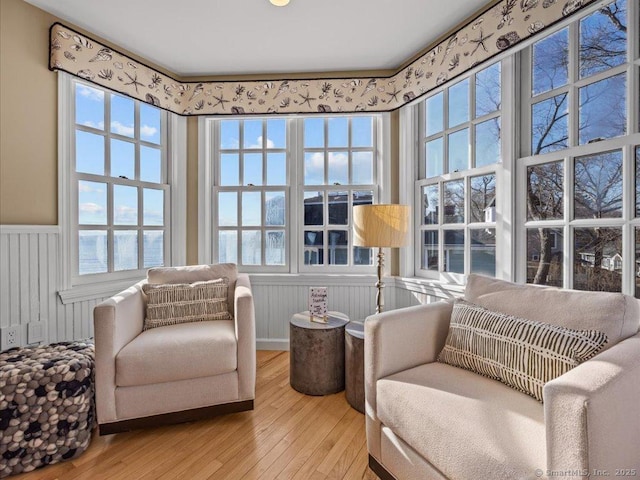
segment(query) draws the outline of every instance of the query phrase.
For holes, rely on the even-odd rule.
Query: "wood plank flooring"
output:
[[[378,478],[367,466],[367,454],[364,416],[349,406],[343,393],[319,397],[306,396],[295,391],[289,386],[289,352],[259,351],[257,355],[257,377],[255,410],[218,417],[209,420],[100,437],[96,433],[86,452],[76,459],[10,478],[16,480],[161,480],[184,479],[194,480],[275,479],[310,480],[343,479],[373,480]]]

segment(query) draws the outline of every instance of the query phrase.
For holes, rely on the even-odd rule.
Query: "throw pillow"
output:
[[[144,323],[144,330],[157,327],[183,323],[213,320],[228,320],[232,318],[228,310],[227,295],[228,281],[225,277],[217,280],[197,282],[189,284],[144,284],[142,288],[147,297],[146,317]]]
[[[463,300],[456,300],[453,309],[450,327],[444,348],[439,355],[438,361],[454,366],[463,368],[500,381],[543,402],[542,390],[545,383],[561,375],[597,354],[607,342],[607,337],[604,333],[593,330],[576,330],[491,311]]]

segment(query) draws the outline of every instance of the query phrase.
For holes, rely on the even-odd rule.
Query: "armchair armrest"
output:
[[[115,367],[116,357],[119,351],[141,333],[143,328],[145,307],[141,287],[143,280],[124,291],[104,301],[95,307],[93,312],[94,320],[95,350],[96,359],[95,364],[96,406],[99,423],[107,423],[116,420],[115,385],[116,372]]]
[[[610,476],[618,475],[615,471],[636,470],[635,476],[640,474],[640,369],[640,332],[546,384],[543,390],[547,445],[547,469],[552,470],[582,470],[591,472],[595,469],[608,471]]]
[[[240,400],[255,399],[256,358],[256,336],[254,303],[249,276],[246,274],[239,274],[236,281],[234,296],[235,326],[238,350],[237,355],[237,365]]]

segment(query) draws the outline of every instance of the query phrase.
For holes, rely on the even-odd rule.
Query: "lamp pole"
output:
[[[381,246],[378,250],[377,281],[375,285],[377,289],[376,298],[376,313],[382,313],[384,308],[384,304],[383,293],[384,284],[382,280],[384,267],[384,254]]]

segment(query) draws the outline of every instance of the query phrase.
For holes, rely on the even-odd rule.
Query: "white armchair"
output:
[[[94,318],[96,353],[96,407],[100,433],[107,434],[160,424],[184,422],[215,415],[252,409],[255,392],[256,361],[254,304],[249,277],[245,274],[238,274],[234,264],[222,264],[151,269],[147,279],[114,296],[94,308]],[[226,276],[229,280],[228,306],[233,319],[178,324],[143,330],[146,297],[142,289],[143,283],[190,283],[215,279]]]

